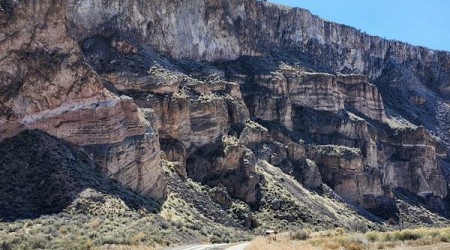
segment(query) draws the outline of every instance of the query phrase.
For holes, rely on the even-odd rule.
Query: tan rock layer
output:
[[[139,112],[135,104],[127,98],[116,97],[103,88],[101,79],[83,59],[77,42],[66,31],[65,2],[45,0],[38,1],[15,2],[9,13],[4,10],[0,11],[0,19],[3,23],[7,19],[7,25],[1,25],[0,32],[2,39],[0,53],[0,140],[12,136],[26,129],[37,129],[45,131],[53,135],[84,147],[109,175],[123,184],[143,194],[157,198],[165,198],[165,183],[159,162],[160,161],[158,140],[150,125]]]
[[[145,108],[152,109],[155,115],[155,119],[159,125],[158,130],[161,138],[170,138],[182,141],[186,148],[193,146],[198,148],[218,141],[229,132],[230,126],[244,123],[249,117],[248,111],[242,99],[238,86],[233,84],[231,88],[221,88],[219,83],[210,86],[210,89],[203,86],[194,88],[201,90],[200,94],[191,94],[183,92],[179,92],[163,95],[152,93],[144,94],[134,99],[135,103],[141,108]],[[216,95],[215,92],[219,89],[227,91],[227,95]],[[223,84],[229,85],[227,82]]]
[[[306,72],[299,70],[291,69],[289,70],[280,70],[269,75],[258,75],[255,80],[255,89],[259,86],[271,90],[266,93],[262,94],[258,92],[254,94],[248,94],[247,101],[251,114],[256,117],[268,121],[276,121],[282,124],[289,129],[293,129],[292,120],[293,105],[309,108],[319,111],[325,111],[335,113],[344,110],[344,103],[352,106],[355,110],[372,119],[385,122],[386,118],[383,100],[376,86],[367,82],[365,76],[353,75],[335,75],[323,73]]]
[[[366,76],[344,75],[338,75],[337,77],[338,87],[339,91],[344,94],[345,103],[349,104],[358,111],[368,117],[372,119],[377,120],[382,122],[386,122],[386,118],[383,101],[381,95],[378,91],[378,89],[375,85],[368,83]]]

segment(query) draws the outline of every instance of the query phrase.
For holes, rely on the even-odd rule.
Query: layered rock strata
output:
[[[367,82],[367,77],[360,75],[350,75],[306,72],[299,68],[282,66],[275,73],[256,77],[252,80],[244,82],[243,96],[249,108],[251,117],[283,126],[288,129],[288,133],[297,133],[313,140],[313,144],[300,144],[288,137],[281,137],[265,130],[250,133],[245,128],[240,139],[246,142],[259,158],[283,169],[295,176],[306,185],[313,187],[322,181],[327,184],[344,197],[370,207],[369,197],[391,196],[391,191],[400,188],[419,195],[434,195],[442,198],[447,195],[446,181],[436,160],[436,142],[423,127],[416,128],[394,129],[388,125],[382,98],[376,86]],[[296,149],[296,153],[291,152],[293,145]],[[400,172],[406,173],[400,177]]]
[[[160,166],[159,143],[149,123],[138,110],[137,106],[128,98],[115,96],[103,87],[102,80],[85,61],[77,43],[66,30],[65,3],[57,1],[46,1],[21,3],[5,1],[11,8],[2,10],[0,14],[2,43],[0,53],[0,79],[0,139],[11,137],[24,130],[31,129],[39,129],[84,147],[106,173],[123,184],[140,193],[157,198],[165,198],[165,183]]]
[[[337,82],[339,91],[344,94],[344,102],[353,107],[357,111],[369,118],[383,122],[386,122],[386,117],[384,109],[384,104],[381,95],[378,90],[376,86],[368,82],[367,77],[362,75],[345,75],[339,74],[337,77]]]
[[[226,0],[218,2],[197,0],[187,3],[180,0],[143,2],[138,0],[128,1],[117,0],[105,2],[86,1],[68,2],[66,15],[71,24],[71,32],[81,40],[94,35],[112,36],[129,38],[144,47],[152,47],[175,58],[190,58],[196,60],[215,60],[234,59],[244,56],[252,56],[260,58],[274,56],[276,60],[298,64],[319,71],[324,71],[329,73],[362,74],[368,76],[369,82],[385,85],[380,91],[385,96],[396,93],[392,99],[392,108],[396,110],[396,105],[403,105],[408,108],[401,109],[399,115],[414,119],[414,123],[424,125],[428,129],[445,135],[444,142],[450,146],[450,140],[445,123],[434,114],[449,113],[450,108],[442,104],[445,100],[450,88],[450,53],[442,51],[436,51],[370,35],[348,26],[326,21],[303,9],[286,7],[263,1],[248,0],[236,1]],[[411,108],[407,103],[420,103],[410,96],[423,96],[428,99],[433,98],[439,101]],[[375,111],[374,116],[369,118],[385,119],[377,114],[380,107],[369,102],[362,109]],[[283,122],[286,127],[292,126],[284,117],[291,110],[284,110],[276,119]],[[275,100],[269,99],[266,105],[285,106],[283,97]],[[396,86],[395,81],[407,78],[400,86]],[[393,71],[398,71],[399,75],[390,80]],[[375,101],[377,96],[374,92],[372,97],[364,96]],[[349,89],[355,93],[360,89]],[[356,86],[361,89],[364,84]]]
[[[249,118],[249,113],[242,99],[239,86],[235,83],[213,79],[197,80],[182,74],[165,72],[168,80],[164,82],[161,78],[155,78],[155,71],[153,71],[140,83],[135,82],[135,89],[127,88],[128,94],[134,98],[136,104],[142,109],[149,113],[148,120],[154,120],[159,134],[161,146],[167,159],[180,163],[185,170],[181,170],[182,175],[186,174],[194,180],[214,186],[221,185],[234,197],[247,202],[256,202],[256,186],[260,180],[255,170],[256,160],[252,151],[234,141],[233,136],[227,136],[236,127],[243,126]],[[162,94],[153,88],[143,91],[141,87],[143,83],[155,86],[175,85],[179,87]],[[120,90],[125,82],[115,80],[110,83]],[[177,79],[176,84],[169,79]]]
[[[247,0],[237,1],[225,0],[220,2],[197,0],[188,2],[175,0],[169,2],[160,0],[145,2],[137,0],[129,1],[118,0],[103,2],[84,0],[83,1],[68,1],[66,15],[73,25],[72,32],[81,39],[100,33],[105,35],[112,32],[131,34],[142,44],[149,45],[174,57],[212,60],[223,59],[233,59],[243,55],[264,55],[273,47],[283,47],[296,48],[292,53],[296,56],[309,55],[314,64],[324,65],[336,72],[350,72],[368,75],[372,81],[379,77],[388,64],[397,64],[412,72],[429,86],[448,94],[450,71],[450,53],[434,51],[421,47],[417,47],[397,41],[392,41],[369,35],[351,27],[323,20],[306,10],[276,5],[263,1]],[[441,72],[439,78],[433,78],[434,72]]]
[[[309,188],[321,188],[324,183],[341,195],[370,209],[379,206],[378,198],[392,199],[395,189],[402,189],[417,195],[441,199],[447,197],[447,182],[439,164],[448,160],[445,151],[450,141],[446,136],[450,74],[450,55],[446,52],[439,52],[367,35],[349,27],[325,21],[302,9],[294,9],[254,0],[190,1],[91,0],[71,1],[6,1],[1,1],[0,18],[0,141],[28,129],[38,129],[81,146],[98,165],[113,178],[136,191],[157,198],[165,198],[165,184],[160,165],[161,157],[173,163],[181,176],[215,187],[220,191],[210,194],[226,206],[230,197],[258,205],[258,187],[265,177],[258,174],[257,168],[268,163],[278,167]],[[429,131],[443,137],[439,144]],[[396,117],[402,117],[409,121],[402,123]],[[404,102],[402,108],[395,105]]]

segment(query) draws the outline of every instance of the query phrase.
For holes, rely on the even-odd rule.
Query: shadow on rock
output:
[[[0,144],[0,220],[9,221],[37,218],[42,215],[60,213],[76,202],[75,210],[83,212],[83,202],[79,202],[78,198],[83,192],[83,199],[92,202],[102,204],[110,197],[117,198],[123,201],[128,208],[146,210],[150,212],[158,212],[163,202],[141,196],[122,186],[104,175],[90,158],[81,150],[69,143],[51,136],[41,131],[33,130],[23,132],[15,137],[4,140]]]

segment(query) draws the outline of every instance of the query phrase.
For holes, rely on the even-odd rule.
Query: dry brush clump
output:
[[[304,241],[293,241],[288,239],[290,238],[287,237],[273,242],[269,242],[267,238],[260,236],[256,237],[245,250],[274,250],[278,249],[289,250],[295,250],[299,249],[306,250],[310,250],[317,249],[306,242]]]
[[[366,233],[344,232],[342,228],[337,229],[311,233],[306,229],[301,229],[288,233],[283,233],[278,237],[276,241],[270,241],[263,237],[258,237],[254,239],[246,250],[267,249],[276,250],[283,249],[337,249],[357,250],[370,249],[390,249],[398,247],[408,247],[443,246],[450,247],[449,245],[441,245],[446,243],[450,243],[450,228],[423,228],[400,230],[384,232],[376,231],[371,231]]]
[[[311,234],[311,231],[307,229],[300,229],[293,232],[290,232],[290,236],[291,240],[305,240],[309,238]]]

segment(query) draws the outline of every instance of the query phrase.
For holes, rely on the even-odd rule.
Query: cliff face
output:
[[[145,47],[149,46],[172,57],[211,61],[237,58],[244,55],[262,57],[273,56],[280,61],[298,63],[309,68],[330,73],[361,74],[366,75],[369,81],[384,87],[379,90],[387,98],[392,99],[387,106],[418,125],[424,125],[431,131],[441,133],[444,140],[450,142],[447,126],[442,114],[450,112],[450,106],[445,103],[450,90],[450,53],[441,51],[435,51],[424,48],[365,34],[354,28],[322,20],[306,10],[275,5],[264,1],[245,0],[207,1],[203,0],[189,1],[153,1],[149,2],[116,0],[103,2],[93,1],[69,1],[66,14],[71,24],[71,33],[81,40],[99,33],[107,37],[116,36],[132,41]],[[430,100],[424,105],[419,105],[413,100],[423,98]],[[404,108],[397,108],[399,102]]]
[[[165,196],[165,186],[160,167],[159,144],[151,126],[130,99],[113,95],[103,87],[102,80],[85,61],[77,42],[67,33],[65,19],[65,4],[59,1],[36,1],[22,2],[2,1],[3,6],[9,6],[9,9],[3,8],[0,14],[2,37],[0,71],[1,78],[0,87],[0,139],[13,136],[25,129],[39,129],[84,147],[104,170],[108,175],[136,191],[148,195],[161,198]]]
[[[444,94],[448,92],[450,72],[450,53],[440,52],[368,35],[348,26],[325,21],[306,10],[275,5],[264,1],[240,0],[209,1],[205,0],[186,1],[157,1],[145,2],[136,0],[130,1],[115,0],[106,2],[90,1],[68,1],[67,16],[74,26],[73,33],[82,39],[99,33],[124,32],[122,36],[132,36],[141,43],[149,45],[174,57],[212,60],[223,59],[234,59],[243,55],[264,55],[274,48],[293,48],[299,53],[314,57],[314,61],[336,72],[340,71],[365,74],[373,81],[380,76],[385,68],[391,64],[400,64],[412,72],[427,85],[434,87]]]
[[[276,166],[306,187],[317,189],[329,186],[339,195],[375,212],[386,204],[385,199],[392,202],[397,190],[442,201],[447,195],[447,182],[443,171],[448,164],[447,149],[450,142],[448,134],[450,67],[450,54],[366,35],[350,27],[325,21],[301,9],[294,9],[253,0],[133,1],[112,0],[108,1],[17,1],[3,0],[0,11],[0,140],[14,136],[23,130],[38,129],[78,145],[112,178],[142,194],[164,199],[166,186],[161,167],[161,159],[172,164],[181,176],[220,189],[221,200],[235,198],[257,206],[265,203],[259,194],[266,178],[258,170]]]

